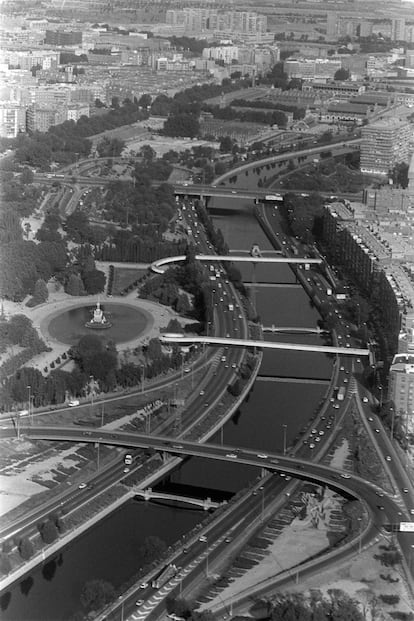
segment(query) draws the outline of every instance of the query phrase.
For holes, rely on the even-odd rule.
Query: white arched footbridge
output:
[[[370,356],[370,350],[366,349],[350,347],[322,346],[308,344],[286,343],[278,343],[259,340],[239,339],[227,337],[199,336],[189,337],[176,333],[165,333],[159,336],[160,342],[171,343],[176,343],[180,345],[186,345],[196,343],[215,345],[230,345],[244,347],[255,347],[265,349],[278,349],[317,352],[357,356]]]
[[[273,257],[253,257],[249,255],[242,256],[198,254],[194,258],[200,261],[213,262],[243,262],[266,263],[308,264],[321,264],[324,260],[317,258],[281,257],[283,256]],[[163,274],[166,267],[173,263],[186,261],[186,255],[179,255],[155,260],[150,266],[152,271],[159,274]]]

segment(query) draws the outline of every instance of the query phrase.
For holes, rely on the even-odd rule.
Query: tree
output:
[[[77,274],[71,274],[66,284],[65,288],[65,292],[73,296],[77,296],[84,295],[84,288],[83,283],[81,277]]]
[[[118,157],[122,152],[125,147],[125,142],[117,138],[110,139],[105,136],[97,145],[96,149],[100,157]]]
[[[200,126],[198,119],[195,115],[186,113],[178,113],[168,117],[164,124],[163,131],[165,135],[174,137],[185,136],[193,138],[199,134]]]
[[[156,156],[156,153],[154,149],[148,144],[144,144],[141,148],[139,152],[139,153],[143,158],[145,160],[152,162]]]
[[[138,105],[142,108],[144,108],[146,109],[151,106],[152,100],[152,99],[151,95],[144,93],[140,98],[138,101]]]
[[[29,537],[26,536],[21,538],[18,544],[18,549],[21,557],[25,560],[27,560],[33,556],[34,550],[33,545]]]
[[[12,568],[10,560],[8,555],[3,553],[0,553],[0,573],[4,575],[6,575],[10,572]]]
[[[220,151],[223,153],[231,153],[234,142],[230,136],[223,136],[220,140]]]
[[[85,289],[88,294],[93,295],[104,291],[106,280],[105,273],[96,269],[87,271],[83,273],[83,281]]]
[[[56,540],[58,536],[58,532],[55,523],[50,520],[47,520],[41,524],[39,530],[41,537],[44,542],[49,544]]]
[[[162,356],[162,352],[161,343],[158,338],[152,338],[149,342],[147,348],[147,355],[149,359],[155,360],[161,357]]]
[[[157,536],[149,536],[146,537],[142,546],[139,551],[139,555],[143,560],[144,564],[148,564],[155,560],[160,558],[165,552],[167,547],[165,542]]]
[[[343,68],[341,68],[337,70],[334,75],[334,80],[337,81],[343,81],[348,80],[350,76],[349,71]]]
[[[36,304],[40,304],[46,302],[48,298],[49,293],[45,281],[42,279],[38,279],[35,284],[34,294],[33,295],[34,301]]]
[[[113,600],[115,592],[113,585],[107,581],[96,579],[87,582],[84,586],[81,593],[80,600],[83,607],[87,612],[97,611],[109,602]]]
[[[24,185],[32,184],[34,180],[34,175],[31,169],[27,167],[24,167],[20,176],[20,182]]]

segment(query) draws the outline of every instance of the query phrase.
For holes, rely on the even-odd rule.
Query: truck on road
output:
[[[174,564],[170,564],[165,567],[157,577],[152,582],[152,586],[155,590],[160,588],[173,577],[174,577],[177,572],[177,568]]]
[[[346,390],[344,386],[343,386],[338,389],[337,398],[338,401],[343,401],[345,397]]]

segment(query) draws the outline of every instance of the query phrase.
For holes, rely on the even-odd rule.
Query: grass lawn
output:
[[[114,272],[114,279],[112,291],[114,295],[119,295],[120,292],[128,287],[132,283],[143,276],[147,270],[142,269],[130,268],[125,268],[115,267]]]

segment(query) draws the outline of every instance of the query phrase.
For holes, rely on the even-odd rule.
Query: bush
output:
[[[398,595],[388,594],[380,594],[379,597],[385,604],[390,605],[395,605],[399,603],[400,598]]]
[[[12,566],[11,568],[11,563],[9,558],[6,554],[2,553],[0,555],[0,573],[6,575],[11,572]]]

